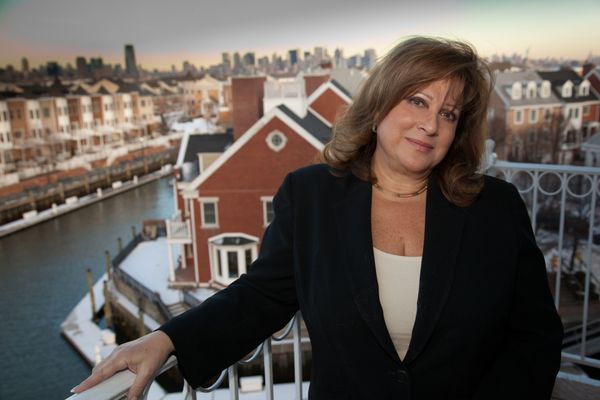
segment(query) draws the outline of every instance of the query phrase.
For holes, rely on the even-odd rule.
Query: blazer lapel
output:
[[[459,208],[449,203],[443,194],[435,178],[429,178],[426,206],[424,248],[421,269],[416,318],[412,333],[411,341],[404,361],[408,363],[415,359],[423,349],[429,339],[445,305],[454,277],[454,273],[459,253],[464,222],[464,212]]]
[[[346,277],[351,288],[358,311],[377,339],[382,348],[396,361],[401,362],[386,327],[379,297],[372,245],[371,220],[371,184],[352,176],[348,176],[344,196],[334,207],[339,237],[343,245],[345,260],[347,264]]]

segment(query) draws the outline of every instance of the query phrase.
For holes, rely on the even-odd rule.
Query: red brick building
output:
[[[174,271],[174,260],[171,258],[171,276],[181,283],[181,276],[186,276],[185,283],[200,286],[224,287],[246,271],[257,255],[263,233],[273,217],[272,198],[288,172],[317,161],[321,150],[330,137],[332,122],[339,109],[348,105],[351,100],[339,84],[328,81],[319,87],[309,99],[309,107],[302,117],[283,104],[274,108],[256,121],[220,155],[191,182],[178,182],[176,192],[177,206],[183,221],[169,221],[168,240],[170,246],[181,246],[184,256],[181,261],[182,270]],[[183,225],[189,229],[187,235],[178,235],[174,232]],[[256,91],[256,86],[250,85],[246,77],[243,82]],[[259,104],[263,101],[259,97],[253,104]],[[234,104],[236,83],[234,79]],[[189,272],[181,273],[184,267]]]

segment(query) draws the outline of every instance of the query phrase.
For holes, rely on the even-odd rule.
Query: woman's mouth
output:
[[[411,138],[406,138],[407,141],[412,145],[419,151],[424,152],[428,152],[432,150],[433,146],[429,144],[419,140]]]

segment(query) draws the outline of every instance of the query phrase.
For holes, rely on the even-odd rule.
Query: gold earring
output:
[[[375,122],[372,126],[372,133],[377,133],[377,125]]]

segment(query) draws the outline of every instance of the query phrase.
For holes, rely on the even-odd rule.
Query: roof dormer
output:
[[[522,86],[520,82],[514,82],[512,86],[511,93],[511,99],[514,100],[520,100],[522,97]]]
[[[578,95],[582,97],[588,96],[590,93],[590,83],[588,80],[584,80],[579,86],[579,91]]]
[[[570,80],[567,80],[563,85],[561,91],[561,96],[564,98],[568,98],[572,96],[573,84]]]
[[[526,98],[531,99],[535,98],[536,97],[537,87],[536,82],[532,81],[527,82]]]
[[[544,80],[542,83],[541,88],[541,97],[544,98],[548,98],[550,97],[551,89],[551,85],[549,81],[548,80]]]

